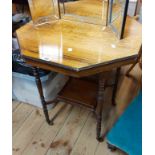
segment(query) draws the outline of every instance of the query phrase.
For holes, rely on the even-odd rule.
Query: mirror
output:
[[[42,24],[54,21],[57,19],[59,19],[58,4],[57,0],[28,0],[30,10],[33,23],[37,26]]]
[[[124,29],[126,20],[127,12],[129,0],[28,0],[31,14],[34,25],[37,26],[45,23],[58,21],[60,19],[76,21],[105,26],[109,25],[116,34],[120,40],[121,39],[123,38]]]
[[[61,17],[62,19],[71,20],[79,21],[84,22],[101,25],[106,25],[107,23],[107,19],[108,7],[108,0],[59,0],[60,8]]]
[[[108,20],[109,24],[114,32],[115,32],[118,38],[121,39],[123,38],[123,36],[125,25],[127,13],[129,0],[109,0],[109,14],[108,18],[109,18]]]

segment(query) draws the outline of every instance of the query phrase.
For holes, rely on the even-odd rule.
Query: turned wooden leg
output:
[[[96,114],[97,118],[97,125],[96,132],[97,136],[96,134],[96,139],[100,142],[101,142],[105,139],[101,136],[101,130],[102,116],[102,111],[104,99],[104,95],[105,83],[105,79],[102,73],[99,75],[99,80],[98,91],[97,106]]]
[[[119,78],[120,73],[121,69],[120,66],[118,69],[117,67],[116,73],[114,86],[113,90],[112,99],[112,104],[115,105],[116,105],[115,99],[116,97],[117,90]]]
[[[33,69],[33,73],[35,77],[36,83],[40,97],[43,109],[43,110],[47,123],[50,125],[54,124],[52,123],[54,122],[50,121],[48,112],[47,107],[46,101],[45,101],[43,93],[42,86],[40,78],[38,71],[38,69],[34,67]]]

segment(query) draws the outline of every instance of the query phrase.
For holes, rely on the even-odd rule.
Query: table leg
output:
[[[43,93],[42,86],[39,74],[38,70],[35,66],[33,69],[33,73],[35,77],[36,83],[40,97],[43,109],[44,114],[47,122],[49,125],[53,125],[53,120],[52,122],[49,118],[48,109],[47,111],[47,106]]]
[[[116,105],[115,99],[116,97],[117,90],[119,78],[120,73],[121,69],[120,66],[118,69],[117,67],[116,73],[114,86],[113,90],[112,99],[112,104],[115,105]]]
[[[137,62],[136,62],[133,64],[132,65],[128,70],[126,74],[126,76],[130,77],[129,76],[129,75],[132,69],[136,66]]]
[[[97,120],[97,125],[96,132],[97,136],[96,134],[97,138],[96,139],[100,142],[101,142],[105,139],[101,136],[101,130],[102,116],[103,104],[104,100],[104,96],[105,84],[106,80],[104,76],[104,73],[102,73],[99,75],[99,79],[98,92],[97,103],[98,101],[97,106],[96,112]]]

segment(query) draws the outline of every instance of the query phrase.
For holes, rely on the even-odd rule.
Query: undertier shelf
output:
[[[58,99],[64,101],[69,102],[73,104],[79,104],[86,107],[91,109],[95,109],[97,104],[97,94],[98,86],[95,82],[89,81],[88,81],[85,79],[71,78],[65,86],[58,95]]]

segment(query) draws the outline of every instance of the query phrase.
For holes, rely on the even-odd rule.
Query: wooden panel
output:
[[[123,60],[127,60],[130,58],[133,60],[137,55],[139,51],[141,44],[141,25],[136,21],[128,17],[125,30],[124,39],[118,40],[114,34],[109,27],[108,27],[103,30],[101,26],[85,23],[64,20],[60,20],[52,24],[47,24],[43,25],[36,29],[33,26],[32,22],[29,23],[18,30],[17,29],[17,34],[21,49],[23,57],[26,57],[28,59],[32,59],[42,63],[47,64],[51,66],[63,68],[66,70],[70,70],[78,72],[82,70],[104,66],[110,64],[121,62]]]
[[[97,84],[92,82],[93,81],[88,81],[84,79],[71,78],[63,89],[58,95],[58,99],[63,100],[67,102],[68,101],[72,103],[76,103],[87,107],[93,109],[95,109],[97,103],[96,98],[97,94],[98,86]]]

